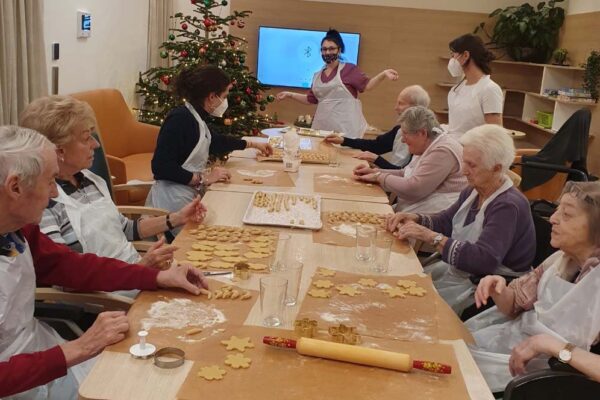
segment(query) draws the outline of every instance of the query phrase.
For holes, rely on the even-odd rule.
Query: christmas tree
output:
[[[227,0],[190,0],[197,15],[191,16],[178,13],[170,18],[176,19],[178,28],[171,29],[167,40],[161,46],[161,57],[170,59],[170,67],[154,67],[140,74],[136,92],[144,98],[143,107],[138,110],[140,121],[160,126],[170,110],[184,102],[170,91],[170,83],[182,69],[197,65],[210,64],[220,66],[230,77],[233,85],[228,96],[229,107],[222,118],[212,117],[207,122],[212,132],[239,135],[248,134],[257,135],[261,129],[269,126],[268,119],[257,111],[265,111],[267,104],[275,100],[272,95],[266,96],[263,91],[269,88],[260,84],[245,65],[246,53],[246,41],[227,32],[228,25],[244,28],[244,18],[249,17],[250,11],[234,11],[229,15],[223,17],[216,14],[215,8],[228,5]]]

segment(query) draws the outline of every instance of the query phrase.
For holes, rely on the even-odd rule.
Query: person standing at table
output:
[[[255,148],[264,155],[269,155],[273,152],[270,144],[248,141],[234,137],[211,132],[206,122],[211,116],[221,118],[227,109],[228,105],[227,96],[232,85],[230,77],[220,68],[210,65],[203,65],[183,70],[175,80],[174,89],[178,97],[185,100],[184,105],[175,108],[169,112],[159,132],[156,149],[151,164],[155,180],[146,202],[150,206],[166,209],[174,213],[193,200],[199,193],[199,188],[220,181],[227,181],[230,177],[229,170],[220,167],[214,168],[210,173],[205,173],[209,156],[228,153],[235,150],[242,150],[246,148]]]
[[[470,34],[466,34],[455,39],[449,43],[451,55],[448,65],[448,71],[454,78],[463,77],[461,81],[449,90],[448,97],[448,133],[458,140],[464,133],[478,126],[486,124],[496,124],[502,126],[502,116],[504,100],[502,88],[490,78],[491,70],[489,63],[494,59],[493,54],[486,49],[480,37]]]
[[[362,138],[367,128],[367,123],[362,112],[362,106],[357,93],[371,90],[386,78],[393,81],[398,80],[398,73],[392,69],[384,70],[371,79],[363,73],[355,64],[339,62],[341,55],[345,50],[345,45],[339,32],[331,28],[321,42],[321,56],[326,65],[314,75],[311,90],[306,94],[284,91],[280,92],[277,96],[278,100],[290,98],[304,104],[318,104],[312,124],[313,129],[338,131],[343,133],[346,138]]]
[[[353,139],[346,137],[341,137],[336,134],[332,134],[326,137],[325,141],[332,144],[336,144],[362,150],[355,158],[369,162],[382,169],[400,169],[404,167],[411,161],[412,155],[409,150],[407,144],[403,142],[401,128],[398,124],[390,130],[374,139]],[[399,117],[406,109],[415,106],[420,106],[428,108],[430,104],[430,97],[426,90],[419,85],[412,85],[404,88],[399,94],[394,109]],[[382,157],[381,154],[390,153],[389,161]]]

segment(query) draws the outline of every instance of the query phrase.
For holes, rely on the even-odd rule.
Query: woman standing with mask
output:
[[[448,71],[454,78],[463,77],[461,81],[450,90],[448,96],[449,121],[448,128],[449,133],[458,139],[466,132],[475,127],[486,124],[496,124],[502,126],[502,113],[504,100],[502,91],[499,85],[490,78],[491,69],[489,64],[494,58],[493,54],[486,49],[481,39],[471,34],[466,34],[455,39],[449,43],[451,55],[448,65]]]
[[[220,181],[227,181],[230,177],[229,170],[219,167],[215,168],[209,173],[204,173],[210,154],[217,155],[247,148],[255,148],[267,156],[273,151],[268,144],[252,142],[221,134],[212,134],[205,122],[211,115],[218,118],[222,117],[228,106],[227,98],[231,85],[230,79],[225,72],[216,66],[206,65],[183,70],[176,79],[174,86],[175,94],[185,101],[184,105],[174,108],[167,116],[159,132],[156,149],[152,161],[152,170],[156,181],[148,195],[147,204],[172,211],[178,210],[199,194],[199,188]]]
[[[367,127],[367,123],[362,112],[362,106],[357,93],[370,90],[386,78],[394,81],[398,79],[398,73],[392,69],[387,69],[372,78],[367,77],[356,65],[340,62],[340,55],[344,52],[345,48],[341,35],[335,30],[329,30],[321,43],[321,56],[326,65],[314,75],[311,90],[306,94],[284,91],[277,95],[278,101],[289,97],[303,104],[318,104],[312,124],[312,129],[331,130],[342,132],[347,138],[362,138]]]

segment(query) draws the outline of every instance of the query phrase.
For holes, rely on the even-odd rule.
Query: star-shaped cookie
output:
[[[329,280],[318,280],[313,282],[313,285],[318,288],[325,289],[331,288],[333,285],[334,287],[334,283]]]
[[[357,289],[357,288],[350,285],[342,285],[336,287],[340,294],[345,295],[351,296],[353,297],[358,294],[359,294],[363,293]]]
[[[407,290],[403,288],[399,287],[391,287],[393,288],[388,288],[383,290],[384,292],[388,294],[390,298],[398,297],[401,298],[405,298],[406,296]]]
[[[197,375],[198,376],[210,381],[211,380],[221,380],[226,373],[226,370],[222,369],[219,366],[215,365],[211,365],[213,366],[203,367],[201,368]]]
[[[397,285],[400,287],[407,289],[411,287],[416,287],[417,285],[418,284],[414,281],[410,280],[402,280],[402,279],[397,281]]]
[[[327,277],[331,277],[335,276],[336,271],[326,268],[320,267],[317,272],[320,276]]]
[[[244,352],[246,348],[254,348],[254,344],[251,342],[249,337],[239,338],[235,336],[231,336],[230,340],[224,340],[220,342],[226,346],[226,350],[238,350]]]
[[[225,364],[230,366],[235,369],[242,368],[249,368],[251,361],[251,359],[246,357],[241,353],[236,353],[234,354],[228,354],[226,359],[224,360]]]
[[[329,290],[321,289],[312,289],[307,292],[310,296],[318,298],[327,298],[331,297],[331,293]]]
[[[424,288],[420,287],[412,287],[408,288],[408,294],[414,296],[423,297],[427,292]]]
[[[357,282],[362,286],[371,287],[375,287],[377,284],[378,283],[374,280],[370,278],[362,278]]]

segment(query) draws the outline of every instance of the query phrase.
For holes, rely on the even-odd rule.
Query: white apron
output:
[[[512,349],[528,337],[544,333],[563,341],[573,343],[578,347],[588,350],[597,338],[600,330],[600,268],[596,267],[576,284],[566,281],[558,275],[559,268],[569,262],[569,257],[559,250],[547,259],[549,265],[539,282],[537,290],[538,299],[531,310],[524,312],[516,319],[509,320],[494,307],[472,318],[465,324],[472,333],[477,345],[471,351],[488,384],[493,391],[503,390],[512,377],[509,372],[508,363]],[[544,355],[529,362],[527,366],[528,371],[547,367],[548,356]]]
[[[196,189],[187,185],[165,180],[158,180],[153,184],[145,205],[165,209],[171,212],[176,212],[193,200],[199,193]],[[185,105],[197,121],[199,129],[199,139],[196,145],[182,166],[182,168],[191,173],[201,172],[206,167],[209,156],[209,150],[211,142],[211,134],[208,127],[197,112],[192,105],[186,102]],[[174,232],[178,232],[182,228],[176,228]]]
[[[448,192],[446,193],[434,192],[425,198],[417,202],[408,202],[404,200],[399,196],[394,207],[395,212],[420,213],[433,214],[444,210],[448,208],[458,200],[460,192]],[[437,147],[436,143],[441,139],[443,134],[439,134],[421,156],[414,155],[410,163],[404,169],[404,177],[408,178],[412,176],[414,171],[418,169],[421,161],[421,157]],[[459,167],[461,172],[462,157],[457,154],[451,149],[450,150],[458,162]]]
[[[83,175],[95,184],[100,191],[103,197],[91,203],[79,202],[66,194],[58,184],[58,196],[53,200],[64,205],[68,218],[83,249],[83,253],[92,253],[102,257],[114,258],[129,263],[137,263],[141,258],[132,243],[128,241],[122,229],[119,212],[112,200],[107,185],[103,179],[88,170],[82,170]]]
[[[474,292],[476,287],[469,279],[470,274],[459,269],[443,261],[439,261],[425,268],[423,271],[431,275],[434,285],[440,295],[459,316],[463,310],[474,303]],[[483,230],[483,226],[486,208],[497,196],[509,189],[513,186],[512,181],[505,176],[504,183],[488,198],[483,203],[473,222],[466,226],[464,226],[469,209],[477,197],[478,193],[474,190],[457,211],[452,220],[452,233],[451,237],[456,240],[474,243],[477,241]],[[504,266],[498,266],[494,272],[496,274],[512,276],[518,276],[520,274]]]
[[[318,104],[312,124],[312,129],[327,130],[334,130],[343,133],[345,137],[352,138],[362,138],[368,126],[362,112],[362,106],[360,101],[352,95],[343,82],[341,78],[341,71],[345,64],[339,63],[335,77],[327,83],[323,83],[320,77],[322,70],[314,74],[312,85],[312,90],[315,96],[318,100]]]
[[[408,161],[410,157],[410,153],[407,145],[402,140],[402,133],[399,128],[394,139],[392,151],[388,158],[390,163],[400,167],[404,165]]]
[[[29,353],[46,350],[65,342],[53,329],[33,317],[36,282],[32,256],[28,246],[23,253],[15,257],[8,257],[0,256],[0,362],[5,361],[16,354]],[[78,398],[78,387],[93,365],[95,358],[68,369],[67,375],[50,383],[3,399],[50,399],[54,400],[73,399]]]

